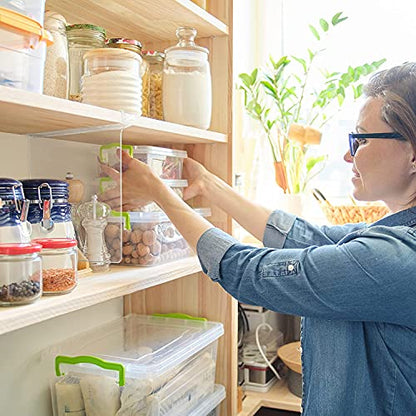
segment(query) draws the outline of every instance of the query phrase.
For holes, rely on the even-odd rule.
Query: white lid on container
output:
[[[126,377],[142,378],[155,377],[161,375],[185,361],[218,339],[225,332],[221,323],[197,320],[178,319],[169,317],[151,316],[130,314],[107,323],[91,330],[85,331],[58,344],[49,348],[46,352],[46,360],[58,355],[75,356],[94,356],[110,362],[120,363],[125,367]],[[81,364],[70,367],[74,371],[101,373],[100,368]]]
[[[160,147],[154,146],[139,145],[137,146],[133,146],[133,155],[138,154],[153,154],[166,156],[170,156],[182,158],[186,158],[187,156],[187,152],[182,150],[178,150]]]

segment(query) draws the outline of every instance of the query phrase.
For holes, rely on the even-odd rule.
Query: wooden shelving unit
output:
[[[246,391],[246,396],[243,402],[243,410],[237,416],[253,416],[262,407],[292,411],[299,412],[301,411],[301,399],[290,392],[288,388],[285,379],[277,382],[268,392],[264,393],[250,391]]]
[[[63,296],[45,296],[32,304],[16,307],[0,308],[0,335],[19,329],[71,312],[101,303],[118,297],[123,296],[177,279],[201,271],[200,265],[196,256],[187,258],[154,267],[142,268],[122,266],[112,266],[111,271],[103,273],[89,273],[81,277],[76,288],[70,293]]]
[[[189,127],[143,117],[135,117],[131,115],[124,115],[120,112],[108,109],[33,93],[8,87],[0,86],[0,128],[2,132],[33,135],[86,143],[103,144],[119,141],[119,132],[123,127],[123,142],[127,144],[151,144],[159,145],[177,143],[186,144],[207,143],[227,143],[227,136],[221,133]]]

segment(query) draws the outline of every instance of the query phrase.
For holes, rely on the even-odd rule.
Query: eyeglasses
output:
[[[349,144],[350,152],[351,156],[355,156],[356,151],[357,151],[360,144],[360,139],[387,139],[406,140],[401,134],[394,132],[389,132],[385,133],[364,133],[360,134],[356,133],[349,133]]]

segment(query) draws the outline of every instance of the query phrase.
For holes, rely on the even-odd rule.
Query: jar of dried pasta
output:
[[[63,294],[72,291],[75,287],[77,283],[77,242],[75,239],[61,238],[43,238],[34,240],[32,242],[41,245],[42,270],[43,294],[46,295]]]
[[[155,51],[143,51],[144,60],[147,64],[146,73],[143,78],[143,81],[147,83],[147,87],[143,87],[144,96],[142,97],[143,103],[144,113],[143,115],[147,114],[148,117],[156,119],[163,120],[162,82],[164,58],[165,56],[163,53]]]

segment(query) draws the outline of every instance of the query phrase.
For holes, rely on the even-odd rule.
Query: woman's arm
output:
[[[184,175],[189,183],[189,187],[185,189],[184,196],[185,200],[199,195],[202,196],[234,218],[239,224],[259,240],[262,241],[267,221],[272,211],[257,204],[243,197],[231,187],[219,178],[210,172],[199,163],[189,158],[184,160]]]

